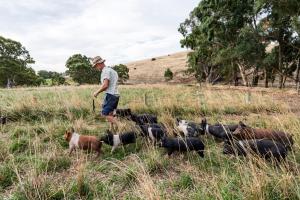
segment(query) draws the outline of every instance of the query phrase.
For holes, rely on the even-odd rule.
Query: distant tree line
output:
[[[34,71],[29,65],[34,63],[34,61],[31,57],[28,51],[18,42],[0,36],[0,86],[3,87],[7,86],[9,87],[15,85],[39,85],[41,81]]]
[[[0,36],[0,87],[26,86],[55,85],[61,85],[66,83],[66,76],[70,76],[73,80],[79,84],[94,84],[99,83],[100,77],[101,72],[98,71],[92,68],[88,57],[80,54],[76,54],[70,57],[66,62],[66,66],[68,69],[65,73],[61,73],[50,71],[45,70],[41,70],[37,73],[29,66],[35,63],[34,59],[30,55],[24,46],[19,42]],[[125,81],[129,79],[129,70],[126,65],[119,64],[115,66],[115,70],[119,73],[119,79],[120,83],[124,83]]]
[[[180,24],[179,31],[184,37],[181,41],[182,47],[186,47],[192,49],[188,56],[188,68],[187,72],[195,75],[196,79],[200,82],[205,82],[213,84],[220,81],[230,83],[237,85],[241,82],[244,86],[258,86],[259,80],[263,80],[265,88],[278,79],[278,88],[285,88],[286,80],[289,79],[299,84],[300,34],[300,0],[288,0],[288,1],[276,0],[202,0],[194,10],[190,13],[189,18]]]
[[[60,85],[64,84],[66,80],[63,75],[63,73],[53,72],[52,71],[40,70],[39,72],[38,70],[38,75],[42,78],[43,82],[41,82],[45,85],[49,85],[47,84],[54,85]],[[52,81],[49,83],[47,83],[47,80]]]
[[[69,69],[65,72],[75,81],[80,84],[85,84],[83,83],[91,84],[95,84],[99,83],[101,72],[93,68],[92,67],[89,59],[87,56],[79,54],[73,54],[67,61],[65,66]],[[117,72],[119,76],[119,82],[122,84],[126,82],[129,78],[129,70],[127,66],[123,64],[119,64],[112,67],[117,71]]]

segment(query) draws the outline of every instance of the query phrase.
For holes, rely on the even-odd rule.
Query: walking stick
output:
[[[93,98],[92,105],[92,109],[94,113],[95,111],[95,99]]]

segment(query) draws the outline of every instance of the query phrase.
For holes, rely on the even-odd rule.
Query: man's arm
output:
[[[97,97],[99,93],[100,93],[106,90],[109,86],[109,79],[104,79],[103,84],[102,84],[100,89],[95,92],[94,93],[94,97]]]

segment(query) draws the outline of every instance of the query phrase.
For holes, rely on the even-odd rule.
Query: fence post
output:
[[[198,90],[197,92],[196,90],[196,95],[198,98],[200,112],[207,110],[205,100],[205,95],[201,92]]]
[[[250,104],[251,102],[251,95],[250,91],[247,91],[246,95],[245,93],[245,102],[246,104]]]
[[[144,103],[147,107],[148,105],[148,101],[147,92],[145,92],[144,95]]]

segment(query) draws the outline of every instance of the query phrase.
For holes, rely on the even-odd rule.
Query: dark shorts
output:
[[[119,96],[117,96],[110,94],[106,93],[104,99],[102,107],[102,112],[101,112],[103,116],[105,116],[110,115],[108,114],[112,112],[116,109],[118,105],[119,100]]]

